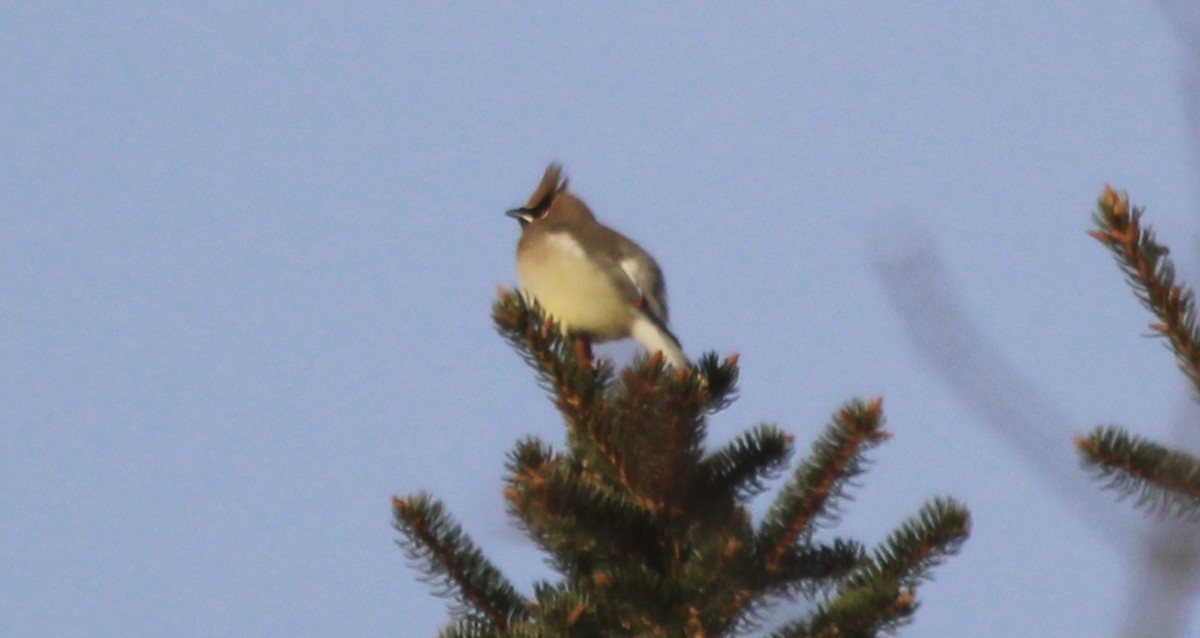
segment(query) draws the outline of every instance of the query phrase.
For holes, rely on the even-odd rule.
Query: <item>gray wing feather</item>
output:
[[[622,241],[618,243],[618,253],[617,264],[623,274],[637,291],[637,295],[645,304],[645,310],[660,323],[666,325],[668,317],[667,297],[663,275],[659,267],[652,257],[633,242],[622,237]]]
[[[664,279],[661,270],[653,258],[636,243],[608,227],[598,224],[590,230],[598,241],[594,243],[607,249],[589,249],[589,255],[617,284],[623,296],[632,304],[639,305],[657,323],[665,327],[668,319],[667,297]]]

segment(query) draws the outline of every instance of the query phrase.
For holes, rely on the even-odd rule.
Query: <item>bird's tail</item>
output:
[[[631,327],[631,336],[649,352],[661,352],[669,364],[678,370],[685,370],[691,367],[677,338],[665,327],[644,314],[639,314]]]

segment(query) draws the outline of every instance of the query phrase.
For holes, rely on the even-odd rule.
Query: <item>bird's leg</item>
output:
[[[572,336],[572,341],[577,358],[581,364],[588,367],[592,367],[592,351],[590,341],[586,335],[577,334]]]

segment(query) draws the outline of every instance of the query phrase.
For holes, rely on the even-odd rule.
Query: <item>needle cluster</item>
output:
[[[1163,339],[1174,355],[1178,367],[1190,381],[1195,391],[1200,394],[1200,329],[1197,325],[1195,297],[1192,289],[1176,281],[1176,271],[1167,247],[1158,242],[1152,229],[1142,221],[1143,209],[1130,206],[1127,195],[1106,186],[1100,198],[1093,219],[1096,227],[1088,233],[1111,251],[1136,296],[1156,319],[1149,326],[1152,335]],[[1137,505],[1153,513],[1193,520],[1200,519],[1200,459],[1129,433],[1118,426],[1102,426],[1075,440],[1085,467],[1124,497],[1133,497]]]

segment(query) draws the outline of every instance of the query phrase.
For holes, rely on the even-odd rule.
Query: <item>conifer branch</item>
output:
[[[526,362],[539,375],[539,383],[551,396],[567,422],[575,430],[588,430],[593,413],[591,408],[600,403],[606,390],[612,382],[612,367],[602,362],[594,367],[581,362],[556,323],[545,315],[536,303],[528,303],[521,294],[501,289],[493,307],[492,317],[497,330],[518,352]]]
[[[668,397],[674,388],[668,388],[668,380],[664,378],[661,355],[656,354],[639,361],[623,372],[620,386],[613,400],[614,422],[619,429],[618,438],[624,442],[620,456],[623,460],[625,487],[648,507],[660,512],[666,508],[682,449],[684,432],[679,423],[685,417],[667,406]]]
[[[674,576],[667,573],[663,566],[644,563],[633,563],[595,572],[589,580],[578,583],[579,589],[587,594],[594,600],[605,600],[602,612],[616,619],[619,626],[626,628],[641,627],[625,635],[676,635],[664,628],[670,626],[678,627],[683,624],[687,615],[686,597],[688,592]]]
[[[539,306],[529,302],[520,294],[501,289],[493,308],[493,320],[497,329],[538,375],[540,385],[550,394],[555,405],[563,415],[568,428],[568,440],[573,451],[583,456],[591,456],[601,463],[592,463],[592,470],[598,472],[611,471],[621,483],[629,484],[627,460],[618,442],[620,437],[616,429],[612,402],[606,398],[613,386],[613,371],[609,363],[601,360],[593,367],[578,360],[574,348],[569,346],[557,323],[544,316]]]
[[[704,407],[705,412],[711,414],[723,409],[735,400],[737,395],[738,365],[739,356],[735,353],[728,356],[723,360],[719,361],[716,353],[708,352],[701,356],[695,363],[695,370],[699,373],[698,378],[703,385],[705,394]]]
[[[882,428],[882,400],[876,399],[869,403],[854,401],[835,414],[829,426],[813,445],[812,456],[801,463],[766,515],[759,536],[764,568],[771,572],[777,570],[785,554],[797,541],[808,537],[819,520],[833,520],[835,500],[841,497],[844,486],[863,471],[863,453],[889,436]]]
[[[832,580],[843,576],[860,565],[864,558],[864,549],[859,543],[844,539],[837,539],[828,544],[820,544],[808,545],[795,551],[785,553],[781,559],[778,571],[771,573],[772,579],[766,582],[772,591],[779,589],[788,594],[800,593],[811,596],[815,594]]]
[[[755,531],[746,503],[780,472],[791,455],[792,437],[773,425],[759,425],[709,455],[704,450],[708,418],[736,397],[737,358],[705,354],[688,370],[665,369],[660,354],[640,358],[616,380],[610,364],[583,365],[556,325],[518,295],[503,291],[492,312],[496,327],[534,369],[567,423],[567,445],[561,454],[535,437],[524,438],[509,455],[505,494],[510,512],[532,539],[546,551],[562,580],[534,584],[534,602],[524,601],[485,559],[436,501],[423,494],[393,502],[397,524],[410,558],[421,561],[442,595],[454,595],[460,602],[457,621],[441,633],[446,638],[544,638],[548,636],[679,636],[717,638],[753,629],[773,602],[799,594],[822,601],[810,616],[783,629],[780,635],[865,636],[915,609],[914,584],[952,543],[939,541],[940,509],[900,531],[869,559],[854,541],[812,542],[813,531],[833,518],[842,492],[864,469],[866,451],[889,436],[882,429],[881,401],[852,402],[840,409]]]
[[[1188,454],[1171,449],[1126,432],[1118,426],[1096,427],[1087,437],[1078,437],[1075,442],[1080,451],[1083,464],[1123,498],[1136,496],[1136,505],[1161,516],[1172,516],[1191,521],[1200,520],[1200,459]]]
[[[665,434],[660,458],[662,462],[654,495],[661,515],[676,523],[683,513],[684,488],[690,483],[701,452],[700,447],[705,435],[705,425],[701,412],[699,387],[695,384],[679,383],[674,391],[665,393],[663,428]],[[662,355],[656,352],[651,358],[652,368],[657,369]],[[677,378],[682,381],[690,377],[686,375]]]
[[[506,465],[508,470],[507,485],[504,494],[509,506],[509,513],[517,519],[525,531],[545,549],[549,549],[547,538],[551,526],[544,513],[538,511],[535,506],[538,501],[534,495],[543,493],[548,480],[547,475],[554,465],[560,461],[555,458],[552,450],[535,437],[528,437],[519,443],[509,455]]]
[[[885,576],[906,587],[912,587],[928,577],[931,570],[948,556],[955,554],[969,535],[971,523],[969,513],[965,507],[950,498],[938,498],[923,506],[917,516],[905,522],[875,551],[871,565],[862,571],[861,578],[873,581],[876,575]]]
[[[752,536],[747,514],[744,509],[738,508],[733,515],[738,532],[731,533],[722,547],[716,552],[707,552],[708,561],[694,561],[689,567],[696,575],[684,574],[690,580],[696,579],[704,582],[703,590],[712,592],[703,613],[712,620],[712,626],[725,628],[740,625],[753,626],[757,620],[757,612],[764,603],[757,598],[762,589],[753,584],[754,574],[747,569],[750,543]],[[706,574],[698,573],[707,570]]]
[[[1143,209],[1130,207],[1127,195],[1106,186],[1093,217],[1096,227],[1088,233],[1101,242],[1112,252],[1139,300],[1158,319],[1150,327],[1154,334],[1166,339],[1180,369],[1192,384],[1194,392],[1200,394],[1200,337],[1193,289],[1175,282],[1175,266],[1168,256],[1168,248],[1158,243],[1152,229],[1141,222]],[[1171,515],[1190,520],[1200,519],[1200,461],[1188,454],[1173,450],[1127,433],[1117,426],[1097,427],[1092,433],[1075,441],[1084,465],[1124,498],[1136,495],[1136,505],[1161,516]]]
[[[1093,218],[1097,228],[1089,231],[1089,235],[1103,243],[1114,255],[1142,304],[1159,319],[1148,327],[1157,335],[1166,338],[1180,368],[1190,380],[1196,392],[1200,392],[1200,328],[1198,330],[1194,294],[1190,288],[1175,282],[1175,267],[1168,255],[1168,248],[1158,243],[1152,229],[1141,224],[1142,209],[1130,208],[1127,195],[1116,191],[1106,185]]]
[[[626,459],[627,488],[667,519],[676,520],[682,512],[682,501],[687,497],[687,487],[692,483],[706,433],[705,413],[708,399],[703,378],[690,370],[664,371],[660,353],[642,359],[622,374],[622,382],[612,402],[614,411],[613,422],[619,426],[619,438],[624,441],[622,458]]]
[[[764,481],[775,478],[791,457],[793,436],[770,424],[761,424],[743,433],[720,449],[710,454],[701,461],[699,468],[698,498],[711,498],[715,494],[730,494],[743,501],[754,497],[765,489]]]
[[[759,610],[768,604],[766,597],[776,595],[792,597],[798,594],[811,598],[826,590],[863,561],[863,548],[853,541],[837,540],[831,544],[807,546],[784,554],[777,570],[769,573],[751,572],[747,583],[738,588],[728,599],[718,615],[723,626],[733,625],[751,628],[757,627]]]
[[[522,455],[512,457],[506,495],[511,505],[510,511],[522,520],[523,524],[567,572],[578,573],[577,559],[582,555],[590,562],[597,556],[620,556],[632,563],[662,560],[652,552],[662,547],[662,531],[656,526],[654,512],[626,494],[584,478],[561,459],[551,460],[528,451]]]
[[[956,553],[969,534],[970,518],[966,508],[951,499],[941,498],[924,505],[916,517],[905,522],[878,547],[869,561],[862,564],[841,585],[836,595],[816,610],[810,619],[787,627],[779,636],[832,636],[855,635],[872,636],[879,632],[893,630],[910,618],[917,605],[915,591],[918,584],[929,577],[930,571],[947,557]]]
[[[504,631],[512,618],[520,619],[527,615],[526,602],[444,510],[442,503],[421,492],[407,499],[393,498],[394,526],[405,538],[398,542],[411,560],[420,563],[428,581],[439,584],[438,596],[452,596],[458,600],[461,615],[482,616],[492,627]]]
[[[598,618],[596,601],[569,586],[565,582],[553,583],[542,581],[534,584],[535,601],[538,613],[537,618],[532,621],[514,625],[506,638],[544,638],[548,636],[594,635],[603,635],[601,623],[597,622]]]
[[[889,586],[874,583],[843,593],[834,604],[820,607],[810,618],[793,621],[771,633],[768,638],[874,638],[881,633],[893,630],[916,611],[916,600],[912,593],[901,591]]]

